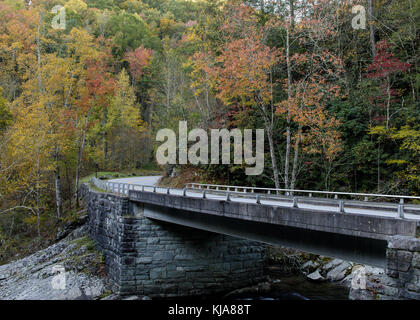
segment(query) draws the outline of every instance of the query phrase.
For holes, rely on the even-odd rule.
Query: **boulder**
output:
[[[316,271],[308,275],[307,276],[308,279],[312,281],[321,282],[325,281],[326,279],[320,274],[319,270],[316,270]]]
[[[308,274],[311,273],[319,267],[321,265],[317,262],[315,262],[311,260],[309,260],[301,266],[301,269],[304,274]]]
[[[322,267],[322,271],[324,272],[328,272],[333,269],[337,267],[343,263],[344,261],[340,259],[333,259]]]
[[[327,273],[326,278],[331,281],[339,281],[343,280],[350,269],[352,267],[350,263],[346,262],[344,262],[342,263],[331,270]]]

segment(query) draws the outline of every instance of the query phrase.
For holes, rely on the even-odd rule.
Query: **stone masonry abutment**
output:
[[[254,284],[262,280],[265,257],[265,246],[255,241],[246,240],[152,220],[144,217],[138,204],[130,204],[129,197],[93,191],[84,183],[81,191],[89,215],[89,234],[103,254],[108,275],[116,290],[122,295],[134,294],[155,297],[169,297],[211,294],[228,291]]]

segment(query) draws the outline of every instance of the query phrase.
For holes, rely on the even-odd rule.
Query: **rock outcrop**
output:
[[[68,226],[64,233],[59,234],[60,241],[47,248],[15,262],[0,266],[0,300],[87,300],[104,298],[111,293],[105,274],[101,274],[101,256],[95,249],[92,242],[87,236],[87,224],[75,228]]]

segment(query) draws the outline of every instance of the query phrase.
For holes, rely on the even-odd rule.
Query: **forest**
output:
[[[412,195],[420,196],[420,114],[419,96],[420,0],[103,0],[0,0],[0,264],[25,250],[29,252],[48,244],[57,225],[77,215],[81,205],[78,187],[85,177],[98,172],[136,172],[143,169],[174,171],[156,164],[156,133],[163,128],[177,130],[179,121],[188,121],[189,128],[265,129],[265,170],[260,176],[246,176],[246,164],[179,166],[176,171],[197,182],[297,189]]]

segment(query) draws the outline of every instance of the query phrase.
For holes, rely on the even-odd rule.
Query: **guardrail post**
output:
[[[401,198],[400,200],[400,204],[404,204],[404,198]]]
[[[261,204],[261,197],[258,193],[256,196],[256,202],[257,204]]]
[[[339,207],[340,213],[345,213],[344,206],[344,202],[345,201],[341,200],[339,202]]]
[[[293,197],[293,206],[294,208],[298,208],[298,199],[295,197]]]
[[[231,197],[230,192],[227,192],[227,196],[226,201],[231,201]]]
[[[312,193],[309,193],[309,197],[312,198]]]
[[[268,189],[267,194],[271,194],[271,190],[269,190]]]
[[[203,199],[206,199],[206,194],[207,190],[204,190],[203,193]]]
[[[144,185],[141,186],[141,191],[144,192]]]
[[[170,188],[167,188],[167,195],[170,195]]]
[[[403,204],[399,204],[398,207],[398,218],[403,219],[404,219],[405,215],[404,217],[404,206]]]
[[[183,196],[185,197],[186,196],[187,188],[184,188],[183,191]]]
[[[334,199],[337,200],[338,199],[338,195],[334,195]]]
[[[368,197],[365,197],[364,200],[366,202],[368,202]]]

